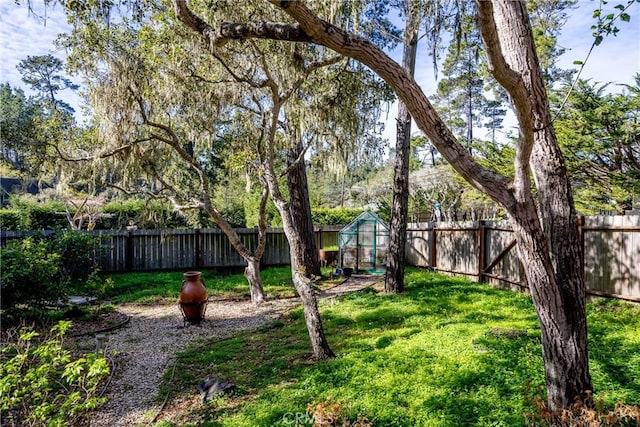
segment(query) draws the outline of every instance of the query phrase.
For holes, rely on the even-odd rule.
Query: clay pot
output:
[[[183,274],[185,280],[183,281],[180,293],[180,306],[183,312],[186,321],[193,323],[199,323],[204,317],[204,313],[206,308],[207,296],[206,288],[201,279],[201,272],[195,271],[190,271]]]

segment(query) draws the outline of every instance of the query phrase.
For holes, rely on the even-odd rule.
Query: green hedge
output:
[[[0,212],[0,230],[6,230],[11,231],[24,230],[23,224],[24,220],[24,216],[21,211],[14,209],[2,209]]]
[[[312,212],[313,225],[317,226],[324,225],[347,225],[364,212],[364,210],[359,208],[313,208]]]
[[[17,199],[12,199],[10,208],[0,210],[0,228],[7,231],[30,230],[45,230],[65,228],[69,226],[66,216],[64,203],[54,202],[39,203],[35,201],[28,201]]]

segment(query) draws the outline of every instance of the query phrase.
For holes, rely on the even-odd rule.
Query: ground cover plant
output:
[[[183,279],[183,271],[161,271],[159,272],[141,272],[109,275],[112,285],[105,296],[115,303],[140,303],[175,302],[179,294]],[[250,298],[249,288],[246,278],[241,274],[227,275],[214,270],[203,270],[202,279],[206,285],[209,297]],[[267,297],[291,297],[295,296],[294,290],[291,284],[291,273],[289,267],[279,267],[265,270],[260,272]]]
[[[158,399],[170,394],[176,399],[194,393],[198,380],[213,374],[236,383],[236,390],[232,394],[186,412],[166,425],[252,426],[334,425],[385,426],[507,426],[544,423],[538,403],[544,400],[543,364],[539,329],[531,299],[523,294],[413,269],[406,274],[407,292],[401,295],[382,295],[371,289],[321,304],[322,313],[330,343],[339,356],[334,360],[317,362],[312,361],[301,309],[293,311],[289,317],[270,326],[226,340],[204,342],[180,352],[174,359],[178,369],[168,368]],[[589,304],[591,367],[597,399],[601,406],[613,408],[617,402],[640,403],[640,307],[616,301],[597,300]]]
[[[43,336],[31,328],[14,329],[18,336],[14,343],[2,344],[0,355],[0,424],[10,426],[53,426],[86,425],[92,411],[107,400],[98,392],[110,370],[108,362],[101,354],[92,352],[81,354],[74,354],[64,346],[64,337],[72,322],[67,321],[61,321]]]

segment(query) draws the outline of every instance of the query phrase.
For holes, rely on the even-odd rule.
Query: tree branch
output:
[[[529,194],[531,185],[529,164],[534,142],[534,117],[529,92],[524,82],[521,74],[513,70],[503,55],[503,48],[499,36],[495,13],[492,1],[486,1],[476,0],[479,26],[487,55],[490,71],[501,85],[507,90],[515,107],[516,116],[518,120],[520,132],[520,140],[516,146],[515,171],[515,187]],[[499,7],[524,7],[523,5],[502,5]]]
[[[345,31],[319,18],[302,2],[282,0],[268,0],[281,9],[295,20],[298,24],[287,25],[261,22],[254,22],[243,24],[221,24],[220,33],[226,35],[224,41],[231,39],[264,38],[297,42],[310,42],[325,46],[340,54],[354,58],[370,68],[385,80],[407,107],[418,126],[429,138],[446,160],[470,183],[500,203],[508,210],[514,210],[515,200],[512,195],[510,179],[478,164],[461,144],[457,140],[437,113],[418,84],[406,71],[379,48],[367,40]],[[192,25],[191,13],[184,0],[174,0],[175,8],[178,19],[200,34],[205,40],[211,35],[197,25]],[[235,31],[229,31],[232,26]]]
[[[301,29],[299,25],[283,23],[250,22],[241,24],[233,23],[224,23],[216,30],[203,20],[192,12],[188,7],[185,0],[174,0],[174,8],[178,19],[190,28],[203,36],[210,48],[222,46],[231,40],[236,40],[241,39],[245,40],[254,38],[289,41],[308,42],[312,41],[306,33]]]

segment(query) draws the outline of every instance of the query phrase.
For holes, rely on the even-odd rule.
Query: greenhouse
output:
[[[389,248],[389,227],[374,213],[370,211],[366,211],[339,232],[338,241],[340,266],[345,272],[350,271],[358,273],[368,273],[381,274],[385,273],[386,267],[386,259]]]

